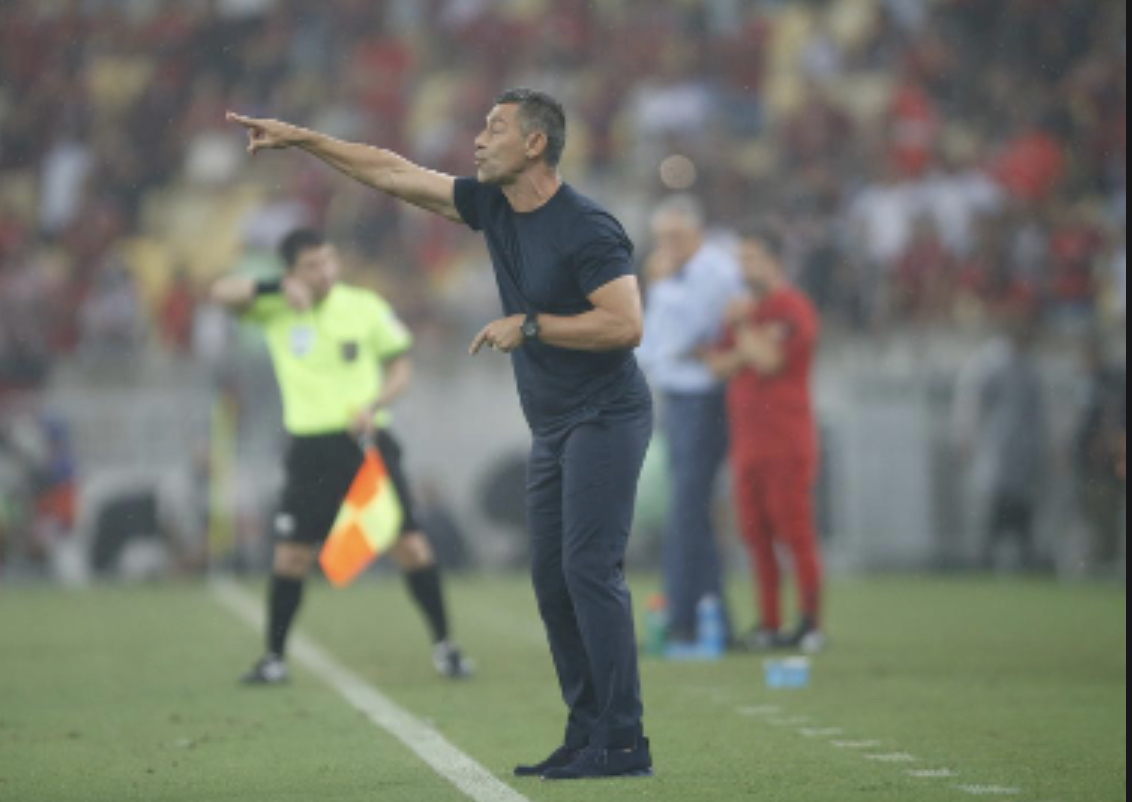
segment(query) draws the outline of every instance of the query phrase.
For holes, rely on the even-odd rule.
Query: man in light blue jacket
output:
[[[656,209],[652,221],[654,248],[646,267],[648,283],[646,337],[639,356],[662,400],[662,427],[669,446],[671,489],[663,556],[666,595],[668,599],[671,641],[678,644],[694,640],[697,603],[708,595],[724,599],[722,565],[711,511],[717,479],[728,452],[728,425],[725,389],[700,359],[699,353],[720,341],[729,304],[744,293],[739,265],[730,248],[707,239],[704,212],[696,199],[681,195],[667,199]]]

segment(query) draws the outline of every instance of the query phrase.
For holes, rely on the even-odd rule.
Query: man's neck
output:
[[[503,187],[503,191],[514,211],[518,213],[527,213],[535,211],[545,205],[557,194],[563,183],[561,177],[556,170],[547,166],[539,166],[526,171],[513,183]]]

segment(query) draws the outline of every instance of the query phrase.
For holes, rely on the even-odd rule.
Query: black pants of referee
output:
[[[653,428],[653,408],[646,389],[627,402],[593,414],[592,418],[555,437],[535,437],[529,472],[528,503],[533,582],[565,702],[570,711],[564,744],[572,748],[630,749],[643,736],[643,710],[631,596],[624,576],[624,558],[632,524],[639,480]]]

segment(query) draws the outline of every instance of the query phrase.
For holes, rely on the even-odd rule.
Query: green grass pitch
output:
[[[313,587],[300,624],[303,632],[406,709],[435,726],[448,739],[532,802],[576,800],[683,802],[947,802],[984,797],[1033,802],[1115,802],[1126,799],[1126,595],[1123,589],[1030,582],[921,578],[841,580],[830,589],[832,650],[816,660],[810,689],[770,692],[763,683],[761,660],[738,656],[710,666],[644,662],[646,702],[659,774],[655,780],[559,786],[508,778],[513,762],[542,758],[560,736],[563,713],[530,590],[521,578],[453,581],[449,593],[461,641],[479,662],[480,677],[469,685],[446,684],[432,673],[422,626],[396,578],[380,578],[343,592]],[[301,669],[287,689],[248,690],[237,687],[234,678],[256,658],[261,637],[220,606],[204,584],[63,591],[44,588],[0,588],[0,799],[4,802],[457,802],[465,798],[398,742],[351,708],[317,677]],[[748,611],[748,588],[735,588],[736,610]],[[646,577],[636,585],[638,607],[654,584]],[[947,770],[956,776],[912,776]]]

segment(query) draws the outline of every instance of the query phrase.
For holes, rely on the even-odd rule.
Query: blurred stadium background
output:
[[[793,695],[768,690],[750,657],[698,665],[646,660],[642,669],[662,774],[653,784],[579,789],[571,799],[821,802],[943,802],[978,794],[1038,802],[1112,802],[1127,798],[1125,484],[1119,473],[1126,414],[1126,7],[1111,0],[0,0],[0,800],[86,802],[313,799],[453,802],[465,798],[300,667],[295,688],[264,696],[237,692],[234,673],[254,652],[256,636],[210,601],[202,575],[248,573],[243,590],[260,587],[284,441],[274,379],[263,343],[202,302],[210,279],[232,270],[271,274],[276,243],[295,224],[321,225],[343,249],[353,281],[381,289],[419,336],[418,382],[396,416],[443,562],[472,572],[451,587],[458,630],[482,668],[475,685],[460,690],[424,676],[419,628],[394,581],[372,581],[341,595],[318,583],[305,625],[336,656],[500,776],[533,745],[550,745],[560,713],[524,565],[521,470],[528,439],[504,360],[464,358],[469,339],[499,309],[483,243],[469,233],[395,205],[299,155],[246,158],[243,132],[223,123],[225,109],[291,120],[349,139],[381,144],[456,175],[471,171],[472,140],[499,89],[528,83],[564,99],[573,126],[564,173],[623,218],[645,258],[653,205],[674,191],[702,198],[716,236],[754,214],[776,216],[788,232],[791,271],[824,312],[826,333],[817,380],[825,453],[819,501],[831,584],[832,650],[815,661],[813,687]],[[1017,475],[1040,510],[1037,561],[1008,548],[987,557],[984,536],[995,472]],[[632,562],[638,600],[658,587],[654,568],[665,501],[663,442],[647,468]],[[1037,381],[980,428],[1006,341],[1034,332]],[[58,587],[121,578],[156,580],[64,593]],[[731,602],[749,624],[749,584],[735,581]],[[1094,527],[1105,526],[1117,553],[1098,550]],[[534,800],[561,798],[536,785],[514,786]],[[747,571],[730,525],[737,579]],[[730,495],[720,489],[719,515],[732,517]],[[837,738],[878,738],[833,751]],[[1002,432],[1017,445],[1003,467]]]
[[[704,199],[718,233],[755,212],[779,215],[789,231],[792,270],[823,309],[828,330],[818,379],[827,457],[821,499],[829,560],[836,569],[964,570],[981,566],[987,449],[962,433],[961,375],[1006,332],[1035,321],[1046,413],[1029,422],[1041,461],[1040,567],[1067,578],[1124,570],[1090,563],[1080,491],[1089,469],[1080,441],[1091,379],[1084,346],[1103,342],[1121,371],[1126,363],[1126,10],[1122,2],[1057,0],[336,0],[316,4],[285,0],[6,0],[0,4],[0,577],[81,581],[92,576],[262,568],[283,443],[271,369],[262,345],[201,302],[209,279],[232,269],[269,273],[279,237],[299,222],[323,226],[345,250],[353,281],[381,288],[420,337],[420,381],[398,416],[434,525],[451,533],[442,547],[453,566],[509,567],[523,561],[515,471],[527,439],[504,365],[461,358],[469,337],[498,310],[483,246],[471,235],[352,186],[309,158],[245,158],[243,137],[222,120],[226,108],[300,122],[344,138],[381,144],[456,175],[469,172],[472,140],[498,89],[522,83],[546,88],[565,99],[573,124],[565,174],[623,217],[645,255],[649,209],[668,192],[689,190]],[[653,465],[642,502],[639,565],[652,559],[663,500],[660,467]]]

